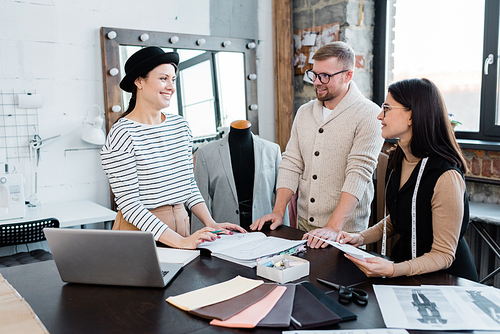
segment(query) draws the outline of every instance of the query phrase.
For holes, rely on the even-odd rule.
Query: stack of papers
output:
[[[219,235],[222,237],[212,242],[207,242],[199,245],[198,248],[212,251],[212,256],[243,265],[252,268],[256,266],[258,260],[268,257],[274,256],[304,244],[307,240],[291,240],[274,237],[267,237],[263,232],[252,232],[248,233],[235,233],[232,235]]]
[[[179,263],[183,265],[183,266],[187,264],[196,258],[200,255],[200,250],[193,250],[177,249],[171,248],[157,247],[157,252],[160,263]]]

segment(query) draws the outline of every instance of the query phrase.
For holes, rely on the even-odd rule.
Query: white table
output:
[[[484,223],[492,224],[496,225],[500,225],[500,204],[491,204],[485,203],[471,202],[469,203],[470,215],[470,220],[480,221]]]
[[[58,219],[60,223],[60,227],[68,227],[103,222],[114,221],[116,214],[116,212],[98,204],[88,200],[81,201],[76,201],[56,203],[46,204],[31,208],[26,208],[26,214],[23,218],[6,220],[0,220],[0,224],[8,224],[22,222],[33,221],[50,218],[54,218]]]
[[[487,244],[498,258],[500,258],[500,246],[488,232],[484,225],[487,224],[500,225],[500,205],[498,204],[481,203],[475,202],[470,202],[469,205],[470,212],[469,217],[470,224]],[[498,267],[479,281],[480,283],[484,283],[500,272],[500,267]]]

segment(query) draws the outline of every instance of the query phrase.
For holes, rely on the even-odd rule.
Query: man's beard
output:
[[[317,91],[317,89],[315,86],[315,90],[316,96],[318,100],[323,102],[328,101],[335,99],[338,95],[338,93],[335,94],[329,91],[327,91],[327,93],[321,96],[320,97]]]

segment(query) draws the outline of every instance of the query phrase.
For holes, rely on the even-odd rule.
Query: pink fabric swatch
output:
[[[266,297],[237,314],[230,318],[224,321],[222,321],[215,319],[210,322],[211,325],[226,327],[237,328],[253,328],[269,313],[279,300],[286,290],[286,286],[278,286],[270,293]]]

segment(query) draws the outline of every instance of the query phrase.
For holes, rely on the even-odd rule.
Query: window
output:
[[[390,0],[378,2],[376,6],[376,39],[374,45],[374,73],[384,73],[384,75],[374,79],[374,101],[380,104],[384,101],[388,84],[408,78],[427,78],[433,81],[442,92],[449,113],[453,115],[452,119],[463,123],[455,128],[458,139],[473,139],[487,141],[500,141],[500,103],[498,97],[500,93],[498,57],[499,33],[499,3],[495,0],[423,0],[417,1]]]

